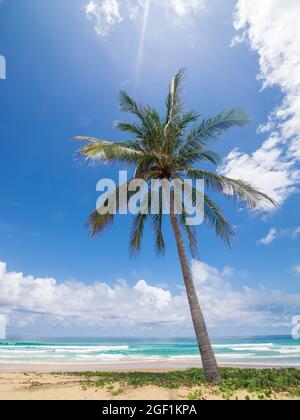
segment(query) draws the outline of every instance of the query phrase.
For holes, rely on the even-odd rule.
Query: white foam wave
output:
[[[201,360],[198,352],[196,352],[196,346],[180,346],[176,348],[176,352],[174,355],[174,347],[172,344],[144,345],[102,345],[74,344],[70,345],[64,344],[61,345],[57,344],[52,345],[48,343],[44,345],[33,343],[21,345],[0,345],[0,363],[19,363],[34,364],[38,363],[49,364],[82,364],[86,365],[97,364],[137,363],[158,362],[189,363],[197,365]],[[213,346],[216,351],[216,357],[220,363],[236,365],[242,364],[275,365],[300,366],[300,346],[291,342],[286,344],[262,343],[250,343],[240,344],[215,344]],[[190,353],[184,356],[183,352]]]
[[[16,352],[25,352],[25,351],[29,352],[31,351],[35,353],[48,351],[63,352],[67,353],[69,352],[74,353],[89,352],[110,351],[129,350],[129,346],[125,345],[120,346],[16,346],[6,346],[0,347],[0,352],[7,351]]]
[[[225,359],[240,359],[251,358],[255,356],[255,354],[251,353],[247,353],[243,354],[237,354],[239,355],[233,354],[228,354],[216,355],[216,357],[218,360]]]
[[[234,351],[238,352],[249,351],[254,351],[258,352],[267,351],[271,351],[275,348],[272,346],[253,346],[249,345],[251,346],[239,347],[229,347]]]
[[[223,349],[221,348],[228,349],[240,349],[255,348],[259,349],[264,348],[273,348],[275,344],[271,343],[267,343],[265,344],[227,344],[221,345],[223,344],[213,345],[214,350],[215,349]]]

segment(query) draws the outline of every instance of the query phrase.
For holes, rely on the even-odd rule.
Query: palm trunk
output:
[[[203,367],[206,378],[209,382],[220,382],[221,380],[216,360],[208,334],[203,314],[200,307],[193,280],[190,268],[186,254],[179,223],[174,211],[174,206],[171,205],[170,214],[171,222],[176,240],[177,248],[182,270],[185,285],[193,322],[196,335],[202,360]]]

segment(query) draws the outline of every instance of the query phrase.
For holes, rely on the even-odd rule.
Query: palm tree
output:
[[[199,114],[194,111],[185,111],[182,99],[182,84],[184,77],[184,71],[180,70],[171,81],[166,103],[166,115],[162,118],[155,109],[138,103],[123,90],[119,97],[121,110],[135,116],[135,122],[117,122],[117,129],[130,134],[131,140],[124,142],[111,142],[93,137],[75,137],[75,140],[87,142],[79,151],[79,156],[86,160],[105,162],[119,162],[135,166],[134,179],[142,179],[149,183],[154,180],[168,181],[190,179],[204,179],[206,188],[218,191],[253,210],[263,201],[275,204],[273,200],[247,183],[220,175],[195,166],[204,162],[217,166],[220,161],[219,155],[205,148],[227,130],[234,126],[242,127],[250,120],[244,111],[237,109],[224,111],[212,118],[199,121]],[[182,204],[182,214],[178,215],[174,210],[174,191],[171,190],[170,220],[174,234],[192,318],[207,381],[220,382],[221,379],[218,368],[196,292],[181,230],[186,232],[192,256],[196,256],[197,244],[195,228],[186,223],[187,214],[186,207]],[[157,252],[165,252],[165,242],[162,229],[163,216],[161,199],[158,214],[154,215],[141,210],[134,218],[130,240],[131,255],[136,255],[140,250],[146,220],[151,218]],[[208,195],[204,194],[204,211],[205,223],[215,231],[218,236],[230,245],[234,235],[234,229],[226,219],[222,211]],[[107,212],[97,210],[92,213],[89,219],[91,236],[102,233],[105,228],[113,222],[114,216],[107,207]],[[189,198],[194,202],[197,191],[194,187]],[[120,185],[112,194],[117,194],[117,204],[121,204],[119,199]],[[147,197],[141,205],[141,209],[148,205]],[[187,131],[192,123],[193,127]]]

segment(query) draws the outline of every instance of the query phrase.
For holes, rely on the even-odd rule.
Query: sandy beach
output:
[[[241,390],[234,393],[230,398],[226,398],[220,394],[216,393],[216,388],[202,385],[195,387],[180,387],[177,389],[168,389],[151,385],[138,387],[116,383],[105,387],[87,387],[81,378],[64,374],[32,373],[0,373],[0,400],[88,400],[105,400],[141,400],[160,401],[167,400],[171,401],[192,399],[213,400],[227,399],[252,400],[259,399],[258,394],[250,393],[246,390]],[[287,393],[277,393],[274,399],[281,400],[300,399],[295,397],[291,398]]]
[[[183,388],[175,390],[170,390],[152,386],[136,388],[130,386],[120,387],[118,383],[114,387],[114,389],[98,388],[85,389],[82,385],[82,379],[63,375],[56,375],[32,373],[25,374],[19,373],[6,373],[0,375],[0,400],[142,400],[146,399],[153,400],[175,400],[186,399],[188,394],[192,390]],[[122,392],[118,391],[122,389]]]
[[[177,371],[183,372],[192,367],[200,367],[185,363],[171,367],[165,363],[161,364],[144,364],[107,365],[99,367],[99,365],[11,365],[0,365],[0,400],[146,400],[179,400],[194,399],[213,400],[226,399],[253,400],[261,398],[259,393],[250,393],[247,389],[236,390],[230,397],[218,392],[217,387],[201,383],[196,386],[179,386],[175,389],[154,385],[146,385],[136,386],[123,382],[119,378],[115,381],[101,385],[97,385],[97,372],[113,372],[123,374],[127,372],[151,373],[167,373]],[[282,400],[299,399],[298,395],[292,397],[286,392],[275,392],[271,398]],[[249,367],[258,369],[258,366],[245,366]],[[86,372],[92,373],[86,376]],[[80,372],[83,374],[75,374]]]

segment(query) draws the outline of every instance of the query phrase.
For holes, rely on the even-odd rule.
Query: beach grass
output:
[[[188,394],[188,398],[192,400],[204,399],[204,391],[210,390],[210,392],[223,399],[231,399],[241,391],[247,392],[246,399],[249,393],[249,399],[254,397],[261,400],[268,399],[276,399],[277,395],[296,398],[300,397],[300,371],[296,369],[249,369],[223,368],[220,370],[223,379],[221,385],[206,383],[203,370],[199,369],[192,369],[181,371],[159,372],[78,372],[68,373],[68,375],[74,376],[82,378],[82,385],[85,389],[92,388],[101,388],[117,386],[119,390],[126,386],[140,387],[153,386],[170,389],[190,388],[191,392]]]

